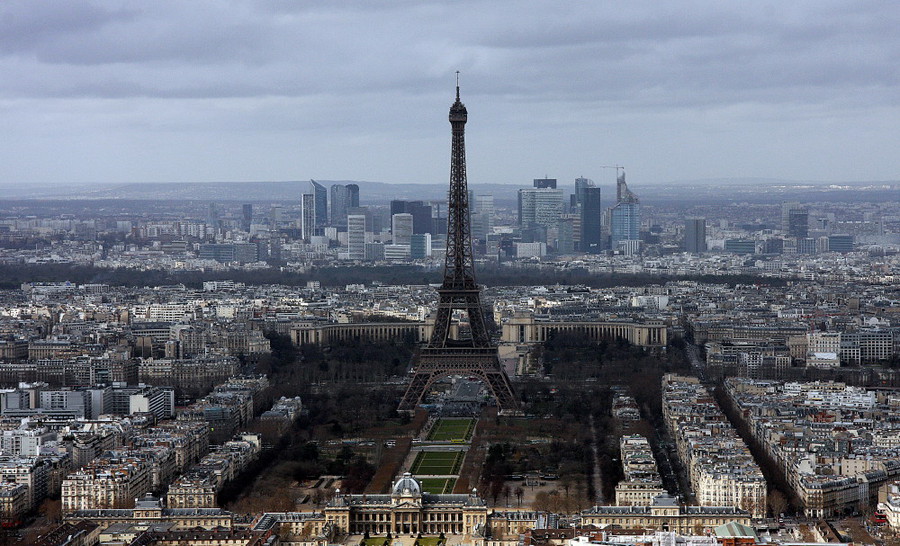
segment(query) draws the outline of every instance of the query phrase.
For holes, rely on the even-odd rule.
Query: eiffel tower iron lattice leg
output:
[[[460,349],[457,354],[452,354],[453,350],[433,351],[425,348],[416,360],[415,371],[405,394],[398,408],[401,411],[412,411],[420,402],[425,393],[428,392],[434,382],[451,375],[465,375],[478,378],[484,382],[495,399],[500,410],[513,410],[517,408],[517,402],[509,378],[502,369],[495,348],[483,349]]]
[[[464,127],[467,120],[467,110],[460,100],[457,81],[456,100],[450,110],[449,119],[452,129],[450,185],[448,199],[448,231],[443,283],[438,291],[439,297],[431,339],[414,360],[411,381],[398,409],[402,411],[413,411],[436,380],[453,375],[465,375],[481,379],[489,389],[501,410],[514,410],[518,406],[510,381],[500,363],[496,347],[492,345],[485,323],[481,302],[481,292],[475,281],[465,161]],[[470,336],[464,340],[450,338],[453,311],[463,311],[468,317]]]

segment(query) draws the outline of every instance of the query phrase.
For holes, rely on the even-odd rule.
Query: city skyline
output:
[[[72,149],[48,140],[64,119],[37,115],[51,159],[28,156],[15,119],[5,154],[16,160],[0,178],[32,161],[31,175],[60,169],[73,176],[126,164],[135,177],[150,171],[126,154],[109,163],[103,158],[133,144],[162,170],[173,148],[189,159],[187,172],[284,167],[293,144],[295,162],[401,176],[443,166],[442,184],[394,184],[313,177],[301,182],[69,184],[43,193],[27,182],[3,189],[0,210],[0,542],[38,545],[191,544],[326,546],[483,546],[631,544],[701,546],[894,545],[900,533],[900,219],[897,213],[899,183],[771,183],[760,179],[654,184],[651,173],[669,160],[665,149],[602,135],[624,148],[569,176],[570,159],[596,144],[579,131],[597,121],[598,102],[564,95],[550,82],[494,107],[517,83],[474,96],[486,108],[472,112],[474,166],[501,169],[514,183],[469,185],[466,129],[469,117],[458,75],[448,118],[420,115],[407,92],[430,104],[429,82],[442,80],[443,67],[392,88],[390,76],[357,84],[391,62],[325,67],[334,46],[350,54],[368,35],[315,49],[301,75],[354,73],[340,93],[319,80],[302,89],[260,76],[259,87],[237,89],[271,61],[266,45],[302,45],[335,28],[352,33],[354,18],[385,18],[390,39],[435,35],[414,23],[452,14],[454,37],[466,44],[471,31],[502,26],[494,7],[478,13],[474,4],[394,3],[320,7],[291,4],[138,4],[35,4],[34,12],[0,6],[0,63],[36,50],[38,63],[121,70],[200,68],[172,95],[114,86],[121,95],[93,96],[110,82],[90,80],[80,92],[99,100],[95,134],[79,134],[79,145],[105,149],[70,162]],[[543,35],[522,27],[473,39],[547,65],[546,46],[611,43],[648,25],[658,32],[644,45],[711,35],[675,13],[655,28],[651,18],[596,38],[557,24],[578,15],[629,19],[624,12],[547,13]],[[254,148],[272,127],[255,124],[259,98],[287,108],[275,123],[285,147]],[[807,159],[772,131],[764,146],[745,130],[740,136],[748,158],[775,148],[803,164]],[[794,46],[841,33],[811,17],[795,27]],[[728,164],[721,132],[703,132],[715,145],[690,149],[715,169]],[[0,116],[21,107],[2,93],[35,83],[13,72],[0,86]],[[360,96],[361,117],[316,118],[323,100],[340,108]],[[77,43],[82,34],[110,48],[41,50],[63,34]],[[475,82],[512,76],[471,57]],[[186,12],[205,17],[189,39],[171,25]],[[439,155],[423,122],[452,126]],[[207,143],[195,124],[195,142],[182,137],[198,118],[220,128]],[[45,10],[48,35],[28,34],[28,17]],[[641,96],[619,100],[623,120],[648,104]],[[164,113],[171,99],[192,103],[176,124]],[[110,100],[129,121],[103,128]],[[556,75],[579,66],[579,51],[569,50]],[[243,63],[227,82],[215,82],[233,57]],[[539,168],[524,158],[548,157],[566,167]],[[727,14],[710,5],[705,22],[728,23]],[[761,31],[738,16],[739,39]],[[116,41],[114,31],[147,23],[155,23]],[[87,102],[53,96],[72,107],[70,122]],[[308,118],[292,118],[311,95]],[[775,22],[783,14],[770,9],[758,17]],[[512,114],[524,126],[510,139]],[[381,54],[376,39],[364,61]],[[137,47],[147,31],[154,47]],[[216,154],[195,153],[213,144]]]
[[[788,513],[796,530],[827,517],[863,541],[900,527],[900,451],[895,416],[900,397],[900,324],[896,286],[900,262],[896,201],[875,199],[862,203],[785,200],[780,203],[699,205],[656,205],[641,209],[644,186],[630,187],[618,166],[614,205],[603,210],[602,188],[586,177],[575,179],[574,195],[547,177],[519,190],[515,209],[468,189],[464,129],[469,117],[458,88],[451,109],[451,176],[447,202],[399,199],[369,207],[366,190],[354,184],[299,183],[300,205],[202,201],[126,204],[105,200],[7,201],[0,223],[0,267],[6,280],[0,294],[0,415],[14,426],[0,436],[0,475],[4,476],[0,521],[25,543],[58,544],[32,535],[73,537],[75,532],[138,535],[134,544],[200,532],[212,538],[232,538],[236,520],[253,522],[237,533],[253,542],[301,538],[309,546],[367,543],[366,534],[416,541],[438,532],[435,543],[514,546],[565,516],[581,518],[572,535],[585,525],[695,534],[703,546],[733,545],[733,528],[762,525],[773,539],[746,545],[796,544],[796,535],[780,522]],[[30,518],[53,510],[64,523]],[[443,261],[443,282],[434,283]]]
[[[601,164],[623,164],[636,184],[644,185],[689,179],[751,177],[833,181],[896,180],[900,162],[896,157],[898,106],[893,60],[900,48],[894,32],[900,9],[891,5],[799,3],[788,6],[725,6],[706,2],[616,7],[577,6],[564,10],[539,4],[512,7],[502,3],[328,6],[238,4],[224,8],[200,3],[70,4],[7,2],[0,9],[0,64],[8,76],[0,86],[0,108],[11,137],[0,155],[0,185],[179,181],[345,179],[445,185],[446,138],[435,126],[455,71],[459,69],[469,105],[481,120],[469,133],[478,150],[469,160],[471,182],[517,184],[545,173],[564,181],[584,175],[599,181]],[[477,20],[459,15],[478,12]]]

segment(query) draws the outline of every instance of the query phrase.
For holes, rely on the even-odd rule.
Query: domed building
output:
[[[334,526],[337,533],[380,535],[437,535],[441,534],[473,535],[486,524],[488,511],[486,504],[474,491],[470,494],[431,494],[423,491],[420,482],[409,473],[405,473],[391,485],[391,494],[341,494],[339,490],[324,509],[326,521]]]
[[[407,472],[398,480],[393,483],[391,497],[393,502],[398,502],[404,499],[410,502],[421,502],[422,493],[421,484]]]

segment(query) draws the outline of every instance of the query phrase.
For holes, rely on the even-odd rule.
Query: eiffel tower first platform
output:
[[[467,185],[464,132],[468,113],[460,98],[457,80],[456,100],[450,108],[449,119],[452,129],[451,171],[448,204],[448,232],[443,284],[438,290],[439,299],[433,332],[428,344],[420,350],[414,362],[413,376],[398,409],[402,411],[414,410],[435,381],[453,375],[477,376],[489,388],[501,411],[515,410],[517,406],[509,378],[501,367],[496,346],[492,345],[483,314],[480,290],[475,282]],[[468,314],[471,336],[465,339],[450,338],[451,322],[455,310]]]

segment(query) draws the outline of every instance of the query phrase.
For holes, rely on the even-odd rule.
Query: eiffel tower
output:
[[[452,129],[451,171],[448,204],[448,232],[443,284],[438,290],[439,300],[433,332],[427,345],[421,349],[414,363],[413,376],[398,409],[408,411],[413,410],[436,380],[453,375],[477,376],[487,385],[501,410],[516,409],[516,402],[509,379],[500,364],[496,347],[492,345],[483,314],[480,290],[475,282],[466,173],[464,127],[467,120],[467,111],[460,99],[457,73],[456,100],[450,108],[449,119]],[[471,336],[464,339],[453,339],[450,335],[452,315],[455,310],[464,311],[468,316]]]

